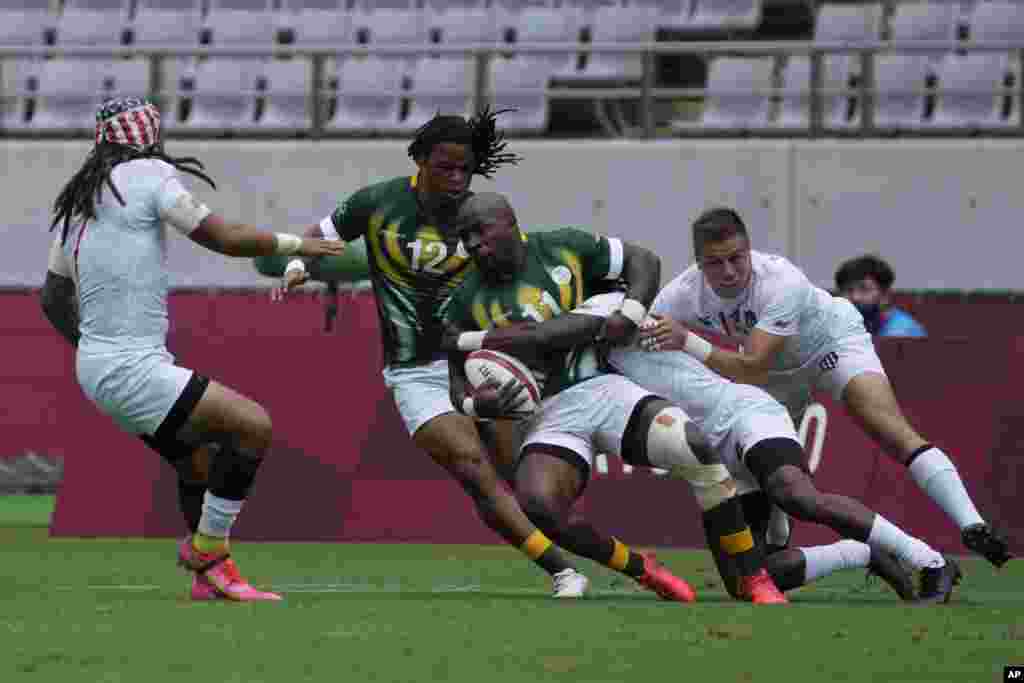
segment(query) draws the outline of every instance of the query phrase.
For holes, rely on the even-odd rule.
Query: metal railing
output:
[[[963,42],[922,40],[898,42],[828,43],[804,41],[765,41],[601,43],[536,43],[449,45],[388,45],[339,47],[334,45],[195,47],[82,46],[78,47],[22,47],[0,46],[0,60],[19,58],[145,57],[150,60],[150,95],[159,101],[177,90],[164,87],[162,63],[169,58],[265,58],[284,57],[309,59],[312,65],[308,92],[312,124],[307,132],[313,137],[325,136],[323,102],[340,94],[326,87],[326,60],[362,56],[394,57],[441,56],[473,57],[477,61],[472,96],[477,108],[489,101],[489,62],[497,56],[586,54],[641,56],[643,72],[638,82],[618,87],[546,88],[547,99],[596,100],[636,100],[640,106],[638,138],[656,137],[652,103],[658,99],[712,97],[717,95],[706,88],[676,88],[655,86],[655,55],[699,55],[705,57],[809,57],[810,81],[808,92],[783,91],[773,86],[763,92],[745,92],[776,99],[807,97],[807,128],[747,127],[742,132],[818,137],[833,132],[824,119],[824,98],[839,95],[855,95],[860,100],[860,123],[841,130],[867,136],[879,133],[874,120],[876,92],[875,57],[880,54],[937,55],[972,53],[1011,53],[1017,83],[1010,89],[959,91],[955,94],[1012,95],[1020,123],[990,132],[1024,136],[1024,44],[1018,41]],[[859,62],[859,86],[824,89],[824,58],[831,55],[854,55]],[[941,129],[929,126],[927,132],[964,134],[969,128]],[[914,94],[937,94],[930,90],[886,91],[885,95]],[[703,134],[698,125],[693,134]]]

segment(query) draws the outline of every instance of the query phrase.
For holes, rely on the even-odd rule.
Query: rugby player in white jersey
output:
[[[747,227],[734,209],[716,207],[701,214],[693,224],[693,239],[696,262],[670,282],[657,296],[650,312],[659,318],[658,324],[643,332],[645,343],[652,349],[685,351],[725,377],[744,383],[759,385],[786,406],[798,424],[814,390],[826,391],[843,404],[864,430],[893,458],[907,467],[913,480],[959,527],[964,545],[999,567],[1011,558],[1007,542],[978,513],[950,457],[916,432],[902,413],[861,315],[850,302],[813,285],[803,272],[783,257],[752,251]],[[714,346],[687,328],[712,332],[742,347],[736,352]]]
[[[51,230],[59,226],[51,251],[41,304],[48,319],[76,348],[76,374],[84,394],[127,432],[137,434],[178,470],[181,480],[197,485],[193,457],[200,448],[208,454],[217,446],[203,481],[205,490],[195,531],[178,546],[178,563],[193,572],[192,599],[245,601],[280,600],[280,595],[255,589],[240,574],[229,553],[228,537],[271,441],[272,424],[263,406],[221,384],[176,364],[166,347],[168,275],[166,265],[166,224],[208,249],[230,256],[245,257],[274,254],[331,255],[343,251],[340,243],[262,231],[244,224],[227,222],[194,198],[178,179],[178,169],[211,182],[196,159],[167,157],[160,138],[160,114],[155,106],[139,98],[123,97],[105,101],[97,112],[95,147],[58,196]]]

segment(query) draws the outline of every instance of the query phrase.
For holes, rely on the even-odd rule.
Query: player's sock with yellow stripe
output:
[[[602,534],[586,522],[578,521],[569,524],[559,533],[557,541],[560,546],[574,554],[594,561],[635,578],[644,574],[643,558],[617,539]]]
[[[625,544],[613,537],[613,550],[609,561],[605,564],[612,569],[619,571],[633,578],[638,578],[644,574],[645,570],[643,557],[638,553],[632,550]]]
[[[192,544],[196,551],[204,554],[225,555],[228,551],[228,539],[223,537],[216,537],[197,532],[192,536]]]
[[[536,529],[520,546],[520,550],[545,571],[552,575],[573,567],[560,551],[544,533]]]
[[[733,565],[739,576],[749,576],[755,574],[764,567],[763,552],[755,543],[749,527],[746,522],[740,497],[735,496],[704,512],[703,519],[709,545],[713,552],[719,553],[726,562]]]

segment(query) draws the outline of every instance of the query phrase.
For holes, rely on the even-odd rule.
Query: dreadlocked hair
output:
[[[66,241],[71,222],[77,217],[86,220],[95,218],[96,204],[102,202],[103,186],[107,186],[121,205],[126,202],[110,177],[114,167],[121,163],[137,159],[157,158],[168,163],[180,171],[191,174],[203,180],[216,190],[215,182],[203,172],[204,165],[195,157],[169,157],[164,151],[162,142],[140,149],[131,146],[113,143],[104,140],[96,144],[85,160],[82,166],[62,189],[54,204],[55,216],[49,230],[53,229],[63,222],[61,244]]]
[[[438,114],[417,130],[413,140],[408,149],[408,156],[415,160],[426,159],[435,145],[443,142],[469,145],[476,165],[472,173],[488,178],[501,166],[518,164],[522,157],[505,151],[507,146],[503,133],[498,130],[496,124],[497,116],[515,109],[504,109],[493,111],[488,107],[484,107],[479,113],[467,120],[460,116]]]

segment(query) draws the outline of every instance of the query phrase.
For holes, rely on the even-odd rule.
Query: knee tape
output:
[[[686,425],[689,419],[681,409],[673,406],[660,411],[650,426],[647,442],[647,458],[653,466],[668,470],[672,478],[683,479],[690,483],[701,510],[706,511],[712,509],[735,495],[736,486],[724,464],[704,464],[699,461],[686,439]]]
[[[690,420],[679,407],[671,406],[660,410],[652,421],[648,429],[646,454],[649,462],[654,467],[671,470],[678,466],[697,465],[699,461],[686,439],[686,425]]]

